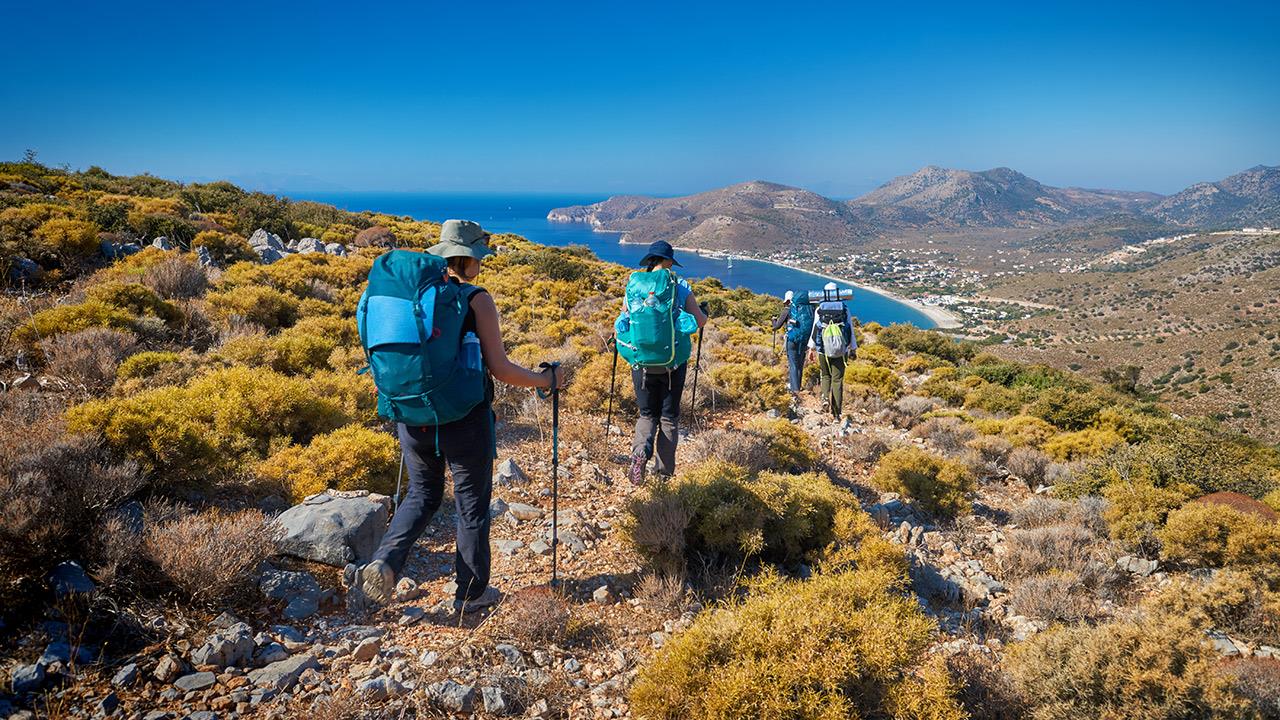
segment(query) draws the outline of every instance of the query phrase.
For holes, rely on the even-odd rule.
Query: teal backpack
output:
[[[667,269],[632,272],[626,287],[623,310],[615,325],[618,354],[633,367],[652,369],[673,369],[687,362],[691,353],[690,335],[697,330],[696,319],[676,305],[678,278]]]
[[[815,313],[814,306],[807,301],[809,294],[807,290],[795,290],[793,294],[792,304],[790,310],[790,318],[786,336],[787,340],[794,343],[807,343],[812,332],[815,320]]]
[[[469,368],[461,351],[463,322],[476,287],[449,282],[446,277],[447,261],[434,255],[406,250],[393,250],[377,257],[369,273],[368,285],[357,306],[357,327],[377,391],[377,411],[382,417],[411,426],[433,426],[463,418],[485,398],[485,372],[480,362]]]

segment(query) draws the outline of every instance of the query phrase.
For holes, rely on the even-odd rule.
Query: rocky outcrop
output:
[[[341,493],[333,490],[307,497],[303,502],[283,512],[275,520],[275,524],[283,531],[277,545],[283,554],[339,567],[351,562],[364,563],[370,560],[385,532],[390,510],[390,500],[387,496],[360,491]]]

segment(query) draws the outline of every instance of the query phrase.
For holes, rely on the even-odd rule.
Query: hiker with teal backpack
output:
[[[480,272],[482,259],[493,253],[488,246],[489,235],[475,222],[448,219],[442,227],[440,242],[424,253],[397,249],[377,257],[370,272],[368,286],[357,307],[357,325],[377,390],[379,415],[395,421],[408,477],[408,491],[371,561],[362,567],[347,566],[346,583],[374,602],[387,603],[411,550],[442,502],[446,464],[452,475],[457,514],[455,610],[463,614],[494,604],[501,594],[490,585],[489,509],[496,444],[492,404],[494,379],[514,386],[556,389],[564,386],[564,379],[553,366],[539,373],[512,363],[505,353],[496,306],[488,292],[470,283]]]
[[[690,337],[705,325],[707,318],[705,305],[699,305],[689,284],[672,273],[672,267],[681,265],[675,260],[673,247],[666,240],[652,243],[640,264],[643,270],[632,273],[628,281],[622,310],[615,324],[617,352],[632,367],[632,377],[639,413],[634,432],[629,477],[636,485],[643,484],[648,461],[656,456],[654,470],[659,476],[674,475],[681,399],[692,348]]]
[[[784,297],[784,307],[774,321],[772,326],[775,331],[785,327],[785,349],[789,367],[788,387],[794,401],[802,386],[803,370],[806,357],[806,343],[812,332],[814,317],[813,307],[807,300],[809,291],[801,290],[794,291],[788,290]]]
[[[835,282],[828,282],[823,289],[827,298],[817,306],[815,319],[808,343],[810,360],[816,354],[820,372],[820,394],[824,410],[829,411],[837,420],[842,416],[843,400],[843,383],[847,357],[856,350],[856,342],[851,321],[846,305],[838,297],[838,288]]]

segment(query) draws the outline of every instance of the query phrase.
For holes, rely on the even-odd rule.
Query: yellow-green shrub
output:
[[[1001,435],[1016,447],[1030,446],[1039,448],[1058,432],[1052,425],[1040,418],[1028,415],[1017,415],[1004,421],[1000,431]]]
[[[712,383],[721,400],[742,408],[762,411],[772,409],[784,412],[789,407],[790,399],[786,383],[786,370],[781,367],[769,367],[753,361],[745,363],[717,365],[711,372]]]
[[[1050,457],[1060,461],[1072,461],[1101,455],[1110,449],[1124,443],[1124,438],[1114,430],[1091,428],[1074,432],[1065,433],[1055,436],[1044,443],[1043,449]]]
[[[128,396],[91,401],[67,410],[68,429],[73,432],[100,431],[115,450],[133,459],[160,480],[200,481],[225,479],[251,463],[255,464],[282,442],[305,442],[316,434],[337,428],[349,419],[334,399],[316,394],[307,382],[262,369],[234,367],[207,373],[184,387],[164,387]]]
[[[860,346],[856,349],[855,356],[856,360],[866,362],[881,367],[891,368],[898,364],[897,357],[892,350],[880,343],[872,343]]]
[[[1271,491],[1262,497],[1261,501],[1276,511],[1280,513],[1280,489],[1276,489]],[[1276,483],[1280,483],[1280,478],[1278,478]]]
[[[299,309],[299,300],[272,287],[256,286],[245,286],[211,292],[206,295],[206,306],[211,318],[221,322],[225,326],[235,317],[257,324],[269,330],[286,327],[292,324],[297,320]]]
[[[1143,601],[1144,606],[1179,617],[1187,618],[1200,630],[1216,629],[1251,642],[1266,643],[1273,642],[1280,630],[1280,594],[1277,590],[1275,573],[1259,572],[1259,568],[1240,569],[1228,568],[1215,573],[1205,581],[1188,575],[1177,575],[1171,584]]]
[[[818,462],[818,455],[813,447],[811,437],[805,431],[783,418],[774,419],[758,418],[749,423],[748,430],[766,436],[769,443],[768,449],[772,467],[779,470],[804,470],[812,468]]]
[[[937,720],[959,720],[967,716],[955,697],[955,687],[946,672],[924,658],[935,628],[912,599],[897,592],[900,579],[882,571],[861,570],[817,575],[809,581],[774,581],[738,604],[702,614],[688,630],[674,637],[641,672],[630,694],[634,713],[655,720],[766,718],[825,719],[868,717],[931,718]]]
[[[254,262],[258,260],[258,256],[242,236],[232,233],[226,233],[213,230],[208,230],[197,233],[191,243],[192,251],[202,247],[209,253],[211,258],[219,265],[229,265],[243,261]]]
[[[13,341],[19,345],[32,350],[37,349],[40,340],[64,333],[73,333],[92,327],[101,327],[123,330],[131,329],[134,325],[134,318],[129,312],[101,302],[89,301],[80,304],[55,306],[38,312],[28,320],[15,327],[12,334]]]
[[[955,368],[949,367],[943,367],[937,369],[920,387],[920,394],[931,397],[937,398],[951,405],[961,405],[967,393],[967,389],[960,383],[956,381]]]
[[[1017,413],[1021,408],[1023,403],[1021,395],[1018,391],[988,382],[969,390],[965,395],[963,403],[965,408],[983,410],[993,413]]]
[[[327,398],[338,406],[346,416],[359,423],[371,423],[377,420],[375,387],[370,374],[359,374],[349,369],[330,371],[318,371],[310,375],[307,380],[312,392],[321,397]]]
[[[655,486],[648,494],[637,496],[629,503],[626,536],[639,552],[658,567],[680,566],[685,557],[669,557],[678,550],[687,556],[699,554],[733,558],[759,556],[781,562],[795,562],[806,558],[836,540],[834,518],[839,507],[857,507],[857,499],[817,473],[794,475],[766,472],[753,476],[741,467],[713,460],[681,473],[673,483]],[[683,523],[669,521],[673,515],[683,517]]]
[[[1080,718],[1127,720],[1239,719],[1250,716],[1247,704],[1216,671],[1218,655],[1187,619],[1169,614],[1095,626],[1053,627],[1014,647],[1005,665],[1031,706],[1034,720],[1073,720]]]
[[[140,283],[107,282],[102,284],[91,286],[86,293],[87,302],[98,302],[124,310],[135,316],[149,316],[156,317],[168,323],[173,323],[182,319],[182,312],[173,304],[166,301],[148,287]]]
[[[1183,483],[1178,483],[1164,487],[1157,487],[1148,477],[1139,477],[1127,480],[1117,480],[1104,486],[1102,494],[1110,503],[1104,514],[1112,537],[1129,547],[1150,551],[1157,546],[1156,532],[1162,527],[1169,512],[1179,507],[1188,499],[1199,494],[1196,487]]]
[[[1027,413],[1040,418],[1061,429],[1071,431],[1083,429],[1091,425],[1108,402],[1095,391],[1083,391],[1054,386],[1043,390],[1027,409]]]
[[[892,450],[882,458],[871,478],[872,484],[881,491],[900,493],[913,499],[930,512],[951,517],[969,510],[967,495],[974,489],[974,480],[968,469],[962,464],[942,458],[912,446],[904,446]]]
[[[903,360],[899,363],[898,368],[901,372],[910,374],[915,373],[922,373],[927,371],[936,365],[930,362],[929,359],[921,355],[914,355]]]
[[[92,222],[67,218],[53,218],[44,222],[35,232],[36,239],[42,244],[45,251],[57,256],[65,262],[70,259],[87,257],[98,252],[99,246],[98,237],[99,227]]]
[[[178,353],[169,351],[145,351],[130,356],[122,362],[118,369],[117,377],[123,379],[146,378],[156,373],[163,365],[179,362],[182,356]]]
[[[887,367],[880,367],[866,362],[854,361],[847,364],[844,377],[846,383],[859,383],[872,387],[883,399],[890,400],[897,398],[902,393],[902,380],[894,371]]]
[[[389,495],[394,493],[400,449],[395,438],[385,432],[380,432],[357,425],[349,425],[329,433],[316,436],[306,446],[292,445],[277,451],[257,466],[256,473],[260,480],[271,483],[286,492],[295,503],[328,488],[343,490],[365,489]]]
[[[1244,566],[1262,564],[1280,565],[1280,525],[1250,513],[1244,513],[1222,504],[1193,502],[1169,513],[1164,527],[1156,534],[1163,547],[1162,553],[1165,559],[1203,567]]]

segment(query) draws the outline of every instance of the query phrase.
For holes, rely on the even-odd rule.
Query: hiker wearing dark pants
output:
[[[473,222],[449,220],[441,228],[441,241],[427,251],[447,260],[449,281],[465,287],[466,309],[460,341],[479,342],[479,360],[486,372],[484,399],[459,420],[423,428],[397,424],[410,487],[371,562],[360,568],[348,565],[348,583],[374,602],[387,602],[412,548],[441,504],[446,465],[453,477],[457,517],[455,610],[462,613],[493,605],[502,594],[490,586],[489,508],[495,447],[492,380],[522,387],[545,388],[564,385],[564,374],[531,371],[511,362],[505,353],[496,306],[490,294],[469,284],[479,274],[482,258],[492,253],[487,244],[489,235]]]
[[[661,476],[674,476],[681,399],[687,371],[687,352],[683,358],[672,362],[673,367],[633,367],[632,376],[639,412],[635,428],[629,477],[634,484],[643,484],[648,463],[656,453],[655,472]],[[680,281],[674,288],[672,311],[678,315],[681,311],[696,322],[696,327],[699,331],[707,321],[706,308],[698,303],[692,290],[686,282]],[[644,271],[635,273],[632,280],[647,273],[666,271],[679,264],[675,259],[673,247],[667,242],[659,240],[652,243],[640,264]],[[674,315],[670,319],[672,333],[676,332]]]
[[[784,345],[789,368],[788,382],[790,392],[794,395],[800,391],[806,354],[806,348],[804,340],[792,340],[789,336],[785,341]],[[794,292],[789,290],[784,294],[784,306],[778,316],[773,320],[772,329],[776,331],[791,324],[792,315],[791,311]]]
[[[455,565],[459,592],[468,598],[480,595],[488,585],[490,569],[489,519],[494,451],[492,443],[492,412],[487,404],[480,404],[461,420],[436,428],[397,426],[409,482],[407,492],[373,558],[386,563],[398,577],[401,573],[411,549],[441,505],[443,496],[446,464],[452,476],[457,517]]]
[[[639,412],[633,439],[632,457],[655,458],[654,471],[661,476],[674,475],[681,397],[688,370],[687,363],[670,371],[649,371],[642,368],[632,369],[632,376]]]

